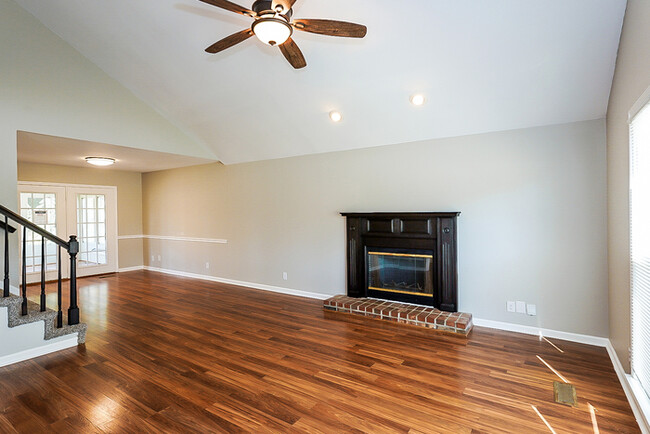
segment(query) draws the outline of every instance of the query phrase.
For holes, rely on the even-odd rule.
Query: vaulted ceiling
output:
[[[253,38],[213,56],[203,50],[219,39],[250,26],[251,19],[193,0],[17,0],[18,4],[132,92],[212,150],[217,157],[226,164],[486,132],[602,118],[606,113],[626,0],[327,0],[298,0],[294,7],[294,18],[327,18],[366,24],[369,34],[363,39],[336,38],[301,32],[293,34],[307,61],[307,68],[294,71],[279,51]],[[425,106],[413,107],[408,96],[418,92],[426,94]],[[343,114],[341,123],[332,123],[327,114],[334,109]],[[250,8],[250,0],[239,3]]]

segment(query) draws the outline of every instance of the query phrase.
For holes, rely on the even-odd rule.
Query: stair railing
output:
[[[9,219],[22,227],[22,286],[21,290],[22,304],[22,315],[27,315],[28,311],[27,298],[27,280],[26,249],[27,229],[41,236],[41,254],[40,311],[47,310],[45,289],[46,277],[46,241],[52,242],[58,245],[57,266],[58,271],[57,290],[58,299],[57,328],[63,327],[62,300],[62,276],[61,272],[62,258],[62,249],[68,252],[70,259],[70,274],[69,278],[70,300],[68,312],[68,325],[79,324],[79,309],[77,303],[76,257],[79,250],[79,245],[76,236],[72,235],[68,242],[47,231],[5,207],[0,204],[0,215],[4,216],[4,221],[0,221],[0,228],[4,233],[4,276],[3,297],[9,297],[10,293],[9,233],[15,232],[16,228],[9,225]]]

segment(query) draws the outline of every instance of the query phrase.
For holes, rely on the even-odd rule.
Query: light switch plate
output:
[[[516,301],[516,312],[519,313],[526,313],[526,303],[523,301]]]

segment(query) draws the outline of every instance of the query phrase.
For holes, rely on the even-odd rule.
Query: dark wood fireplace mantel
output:
[[[347,245],[347,295],[351,297],[375,297],[433,306],[444,311],[457,312],[457,218],[460,212],[358,213],[349,213],[345,212],[340,214],[346,217]],[[379,290],[369,284],[373,267],[369,265],[368,252],[378,251],[383,255],[423,257],[427,261],[432,261],[426,271],[416,267],[423,282],[432,287],[432,292],[427,294],[401,290]]]

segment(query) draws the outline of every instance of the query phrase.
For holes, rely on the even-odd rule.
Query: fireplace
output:
[[[400,301],[432,306],[454,313],[457,309],[456,224],[457,217],[460,213],[452,213],[341,213],[346,217],[348,257],[347,294],[352,297],[367,297]]]

